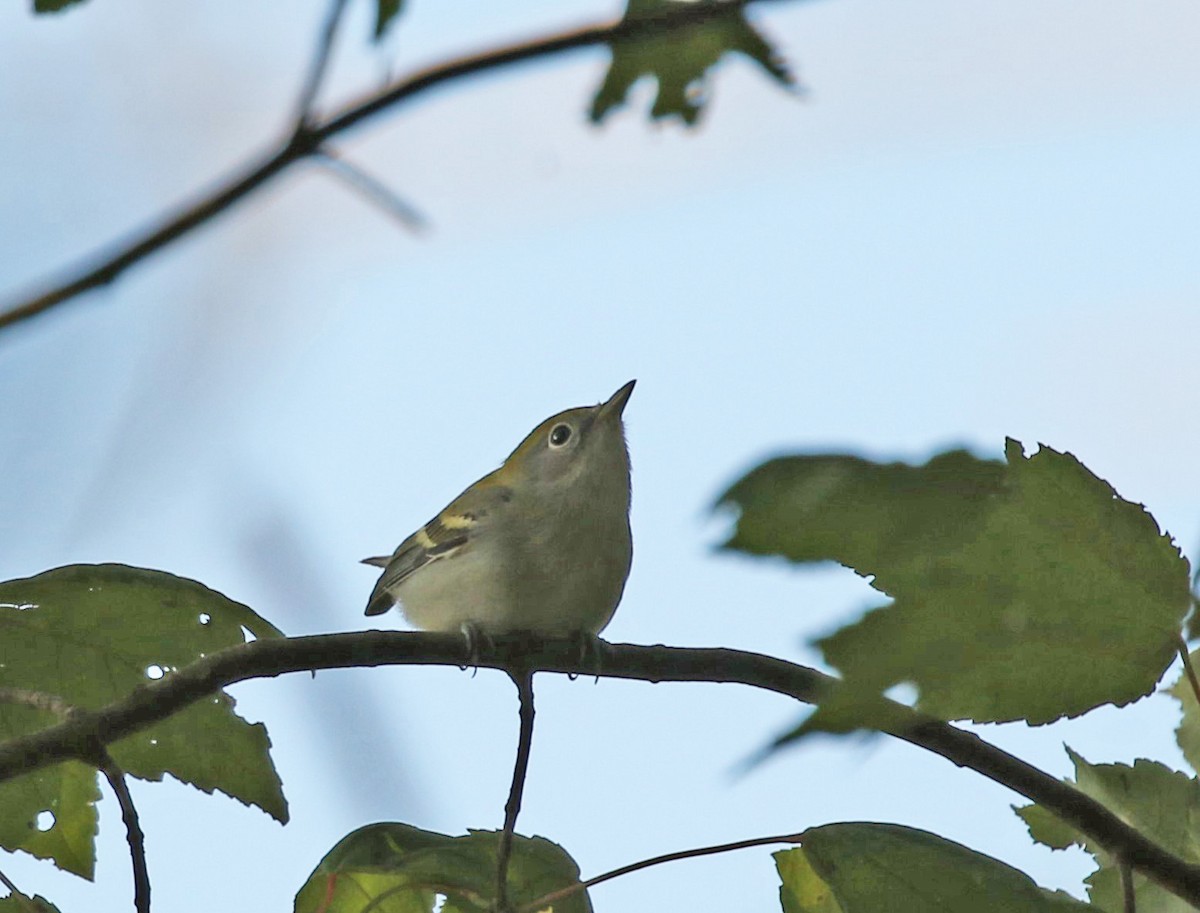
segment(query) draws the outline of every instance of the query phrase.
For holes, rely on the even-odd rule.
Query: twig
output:
[[[298,99],[294,121],[296,131],[304,130],[310,125],[313,115],[313,107],[328,67],[331,51],[345,6],[347,0],[333,0],[312,61],[308,75],[303,85]]]
[[[377,205],[409,231],[420,234],[426,227],[426,221],[422,214],[396,194],[382,182],[352,163],[343,159],[327,149],[323,149],[315,155],[315,160],[368,200]]]
[[[121,810],[131,857],[134,886],[134,900],[136,913],[150,913],[150,883],[144,845],[144,835],[140,827],[139,817],[127,785],[125,773],[102,747],[95,760],[113,790]]]
[[[507,913],[511,910],[508,894],[508,871],[516,823],[520,811],[531,749],[535,713],[533,687],[533,673],[525,669],[507,670],[517,690],[519,701],[519,736],[513,775],[509,796],[505,808],[505,820],[499,839],[496,858],[496,910],[500,913]]]
[[[1185,641],[1181,637],[1179,645],[1179,652],[1185,673],[1189,681],[1193,695],[1200,704],[1200,682],[1190,660],[1189,650]]]
[[[516,913],[533,913],[549,909],[560,900],[609,880],[647,868],[664,863],[779,843],[797,844],[802,842],[803,835],[798,833],[750,839],[729,843],[673,852],[626,865],[586,880],[572,884],[544,895],[522,906]]]
[[[69,717],[76,709],[59,695],[22,688],[0,687],[0,703],[22,704],[33,708],[51,713],[61,718]]]
[[[488,650],[471,657],[460,635],[422,632],[365,631],[353,633],[259,640],[217,651],[97,711],[80,711],[62,723],[0,744],[0,781],[78,756],[81,741],[93,737],[107,744],[130,735],[220,689],[247,680],[322,669],[403,665],[477,666],[502,670],[522,662],[530,671],[568,673],[653,682],[692,681],[741,684],[768,690],[808,703],[818,703],[838,686],[837,680],[812,669],[775,658],[740,650],[604,644],[587,662],[580,659],[576,638],[531,643],[527,637],[512,642],[498,636]],[[970,733],[890,701],[887,705],[894,721],[886,732],[990,778],[1041,806],[1168,891],[1200,907],[1200,866],[1175,856],[1081,791]]]
[[[299,160],[315,154],[325,142],[357,124],[437,86],[469,76],[567,52],[647,34],[666,33],[724,16],[753,2],[772,2],[768,0],[727,0],[721,4],[679,3],[665,13],[574,29],[534,40],[502,46],[429,66],[345,106],[325,120],[291,132],[284,141],[217,183],[216,188],[187,203],[136,233],[133,238],[98,253],[66,272],[67,277],[54,282],[48,289],[0,307],[0,330],[21,323],[89,290],[110,284],[131,266],[229,208]]]

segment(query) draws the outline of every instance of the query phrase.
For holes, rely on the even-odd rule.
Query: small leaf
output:
[[[1006,864],[928,832],[891,824],[869,823],[844,823],[817,827],[806,832],[802,848],[774,854],[784,883],[785,913],[830,913],[865,910],[875,913],[1008,913],[1017,909],[1025,913],[1082,913],[1093,908],[1061,892],[1052,892],[1038,886],[1028,876]],[[780,857],[789,857],[803,853],[804,863],[780,864]],[[830,896],[821,893],[817,883],[824,883]],[[786,906],[788,895],[800,905]]]
[[[1169,689],[1169,693],[1182,703],[1182,715],[1180,723],[1176,730],[1176,740],[1185,758],[1194,771],[1200,772],[1200,708],[1190,678],[1185,669],[1176,683]],[[1189,663],[1194,671],[1200,663],[1200,651],[1194,651],[1189,654]]]
[[[97,709],[205,655],[254,637],[278,637],[279,631],[248,608],[196,582],[161,572],[116,565],[75,565],[54,570],[29,578],[0,583],[0,686],[52,696],[77,708]],[[265,728],[237,717],[230,697],[219,693],[108,747],[116,762],[130,775],[157,780],[167,773],[207,791],[218,789],[286,821],[287,807],[271,760]],[[53,858],[60,866],[90,878],[95,828],[95,772],[81,765],[63,764],[0,784],[0,820],[24,827],[32,815],[52,811],[55,825],[46,833],[9,832],[0,824],[0,845]],[[49,712],[18,703],[0,701],[0,738],[12,738],[37,731],[57,721]],[[89,789],[78,788],[85,771]]]
[[[1068,748],[1076,773],[1076,787],[1105,806],[1123,821],[1168,851],[1193,864],[1200,864],[1200,786],[1195,779],[1153,761],[1138,759],[1132,766],[1121,764],[1093,765]],[[1026,806],[1016,811],[1028,823],[1033,838],[1058,849],[1072,843],[1082,847],[1095,857],[1100,867],[1086,879],[1092,903],[1105,910],[1123,910],[1123,897],[1119,869],[1104,849],[1067,825],[1056,820],[1050,813],[1036,806]],[[1133,881],[1137,910],[1141,913],[1191,913],[1191,906],[1135,871]]]
[[[604,80],[593,101],[589,116],[593,122],[599,123],[615,108],[623,104],[634,84],[645,76],[657,81],[657,95],[650,114],[653,120],[676,116],[689,126],[696,123],[707,100],[710,71],[727,53],[739,53],[758,63],[777,82],[787,87],[794,86],[794,79],[772,46],[745,18],[744,7],[719,0],[688,0],[689,7],[729,8],[691,25],[663,32],[636,35],[610,43],[612,59]],[[623,21],[653,20],[683,8],[680,0],[629,0]]]
[[[419,829],[400,823],[378,823],[361,828],[344,837],[322,860],[296,896],[295,913],[407,913],[430,913],[437,908],[446,913],[477,913],[489,910],[494,897],[498,832],[471,831],[465,836],[453,837]],[[562,848],[542,838],[514,837],[508,876],[510,903],[514,909],[579,881],[579,868]],[[555,913],[590,913],[591,906],[585,890],[554,902]]]
[[[773,856],[781,881],[780,896],[783,913],[844,913],[843,909],[834,896],[831,888],[814,871],[802,848],[774,852]]]
[[[1046,447],[1026,458],[1019,443],[1007,441],[1007,467],[956,451],[934,458],[926,466],[876,465],[852,456],[800,457],[770,461],[733,486],[719,502],[742,510],[728,547],[758,554],[780,554],[801,562],[836,560],[873,579],[873,586],[896,601],[817,642],[828,661],[842,671],[847,684],[843,709],[903,682],[917,685],[920,710],[948,719],[1045,722],[1082,713],[1104,703],[1124,705],[1150,692],[1174,657],[1188,600],[1188,564],[1142,506],[1125,501],[1073,457]]]
[[[403,9],[404,0],[376,0],[376,16],[373,39],[377,43],[382,40],[384,36]]]

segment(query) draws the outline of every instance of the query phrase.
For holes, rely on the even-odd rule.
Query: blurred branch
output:
[[[414,234],[423,231],[426,226],[426,221],[422,214],[400,197],[383,183],[357,166],[336,155],[326,147],[316,154],[315,160],[357,192],[371,202],[377,205],[385,212]]]
[[[501,636],[475,656],[458,633],[367,631],[352,633],[260,640],[219,651],[138,689],[125,698],[97,711],[80,710],[63,722],[36,733],[0,743],[0,782],[81,755],[81,745],[107,744],[130,735],[227,686],[247,680],[324,669],[397,665],[448,665],[550,672],[648,681],[737,683],[772,691],[806,703],[818,703],[838,689],[839,681],[816,670],[769,656],[725,648],[690,648],[600,643],[588,658],[580,658],[577,638],[542,640],[520,635]],[[884,731],[998,782],[1043,807],[1148,878],[1189,903],[1200,907],[1200,867],[1164,850],[1091,797],[974,735],[897,703],[886,701],[889,723]]]
[[[307,78],[299,96],[295,118],[295,129],[300,130],[307,128],[311,124],[314,104],[327,70],[332,48],[347,0],[333,0]]]
[[[284,140],[195,199],[166,214],[139,232],[67,270],[43,291],[0,305],[0,330],[28,320],[87,291],[112,283],[127,269],[230,208],[296,162],[316,154],[327,141],[366,120],[442,84],[524,62],[639,36],[667,33],[717,18],[753,3],[775,2],[775,0],[728,0],[718,3],[681,3],[667,12],[579,28],[458,57],[417,71],[340,108],[323,121],[299,120]],[[301,96],[302,103],[311,104],[308,87],[318,87],[325,69],[328,49],[323,41]],[[332,44],[330,32],[336,29],[339,7],[336,2],[325,32]]]

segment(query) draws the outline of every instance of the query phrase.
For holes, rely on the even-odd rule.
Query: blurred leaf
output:
[[[1193,864],[1200,864],[1200,786],[1195,779],[1153,761],[1139,759],[1131,766],[1120,764],[1093,765],[1068,748],[1068,752],[1075,766],[1077,788],[1101,803],[1126,823],[1168,851]],[[1051,814],[1036,806],[1024,806],[1016,811],[1030,826],[1030,832],[1034,839],[1056,848],[1063,848],[1069,842],[1081,846],[1095,857],[1100,867],[1086,879],[1092,904],[1107,910],[1124,909],[1120,873],[1113,860],[1101,847],[1064,823],[1050,824]],[[1133,879],[1137,913],[1191,913],[1191,906],[1134,871]]]
[[[22,894],[11,894],[0,899],[0,913],[60,913],[59,908],[41,896],[29,897]]]
[[[429,913],[437,908],[446,913],[474,913],[488,910],[494,895],[498,832],[470,831],[467,835],[454,837],[421,830],[401,823],[378,823],[361,828],[344,837],[322,860],[296,896],[295,913],[417,913]],[[579,881],[579,867],[561,847],[542,838],[515,835],[509,869],[509,896],[514,908]],[[591,906],[585,890],[553,903],[554,913],[590,913]]]
[[[1093,908],[1061,892],[1052,892],[1038,886],[1025,874],[1004,863],[928,832],[896,825],[875,823],[842,823],[813,828],[804,835],[803,847],[774,854],[783,880],[784,913],[834,913],[863,910],[873,913],[994,913],[1082,913]],[[804,862],[792,860],[799,854]]]
[[[84,0],[34,0],[34,12],[37,14],[52,13],[59,12],[69,7],[84,2]]]
[[[0,583],[0,686],[54,696],[72,706],[93,710],[129,695],[134,689],[217,650],[256,638],[281,636],[279,631],[248,608],[198,583],[161,572],[116,565],[76,565],[49,571],[34,577]],[[270,756],[266,729],[236,716],[232,699],[221,693],[186,708],[174,716],[108,747],[116,762],[130,775],[157,780],[167,773],[207,791],[220,790],[285,821],[287,807]],[[0,819],[16,831],[0,825],[0,845],[52,857],[62,868],[91,877],[95,826],[95,772],[79,764],[63,764],[0,784]],[[0,739],[32,733],[57,721],[51,713],[17,703],[0,703]],[[45,833],[20,829],[44,810],[54,814],[54,826]]]
[[[785,458],[765,463],[733,486],[719,501],[741,509],[735,532],[724,547],[760,554],[780,554],[797,561],[836,560],[874,578],[872,586],[896,600],[818,642],[827,660],[841,671],[849,687],[840,694],[843,713],[829,723],[846,728],[852,720],[855,694],[871,698],[900,682],[918,686],[920,709],[944,718],[1041,723],[1080,714],[1103,703],[1122,705],[1149,693],[1173,659],[1188,601],[1188,563],[1143,507],[1120,499],[1114,490],[1071,456],[1046,447],[1026,458],[1018,441],[1006,442],[1007,468],[957,451],[936,457],[923,467],[873,464],[851,456]]]
[[[1195,693],[1188,675],[1185,669],[1168,692],[1182,704],[1182,715],[1180,723],[1176,730],[1176,740],[1185,758],[1194,771],[1200,771],[1200,710]],[[1189,655],[1189,662],[1194,670],[1200,662],[1200,651],[1192,651]]]
[[[396,18],[403,11],[404,0],[376,0],[376,17],[373,40],[378,43],[384,36]]]
[[[593,122],[600,123],[614,108],[623,104],[634,84],[644,77],[656,79],[658,89],[651,113],[653,120],[676,116],[689,125],[695,125],[708,98],[710,70],[728,53],[739,53],[756,62],[781,85],[793,87],[794,79],[770,43],[746,20],[743,7],[718,0],[628,0],[623,21],[651,20],[680,9],[683,1],[690,7],[729,8],[695,24],[657,34],[645,34],[610,42],[612,59],[604,80],[593,100],[589,116]]]

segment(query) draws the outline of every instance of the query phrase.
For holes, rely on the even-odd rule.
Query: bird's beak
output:
[[[602,419],[609,416],[619,418],[622,414],[626,404],[636,384],[636,380],[631,380],[615,392],[601,407],[599,417]]]

